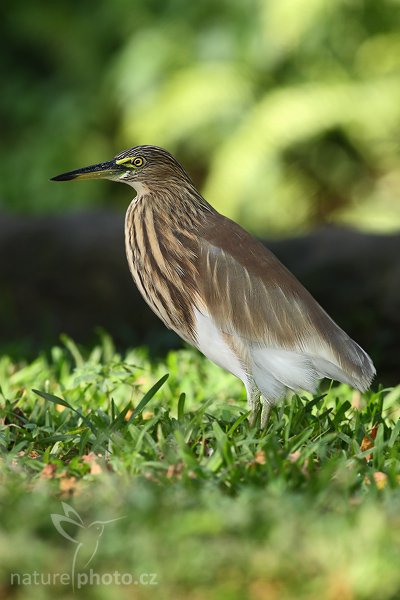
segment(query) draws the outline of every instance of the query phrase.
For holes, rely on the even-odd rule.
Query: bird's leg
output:
[[[248,407],[251,412],[249,419],[250,426],[255,426],[260,406],[260,392],[253,381],[250,385],[246,386],[247,390],[247,397]]]
[[[261,429],[265,429],[268,423],[271,409],[272,405],[266,398],[262,397],[261,398],[262,407],[261,414]]]

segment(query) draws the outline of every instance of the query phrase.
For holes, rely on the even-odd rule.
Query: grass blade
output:
[[[183,420],[184,414],[184,409],[186,397],[185,393],[181,393],[179,397],[178,404],[177,412],[178,416],[178,421],[179,421]]]
[[[95,435],[97,432],[97,430],[87,417],[86,417],[78,410],[71,406],[68,402],[61,398],[57,396],[34,389],[32,391],[44,399],[53,403],[57,405],[58,404],[63,406],[71,410],[76,413],[91,430]]]
[[[142,412],[144,408],[147,404],[153,397],[167,380],[170,374],[165,374],[159,381],[154,384],[150,390],[146,393],[133,412],[128,421],[128,424],[131,424],[135,417]]]

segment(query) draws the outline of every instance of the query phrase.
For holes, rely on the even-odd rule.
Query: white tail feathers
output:
[[[369,356],[354,342],[349,338],[348,349],[346,360],[346,365],[340,365],[322,357],[288,350],[253,346],[251,351],[252,365],[252,375],[263,396],[272,403],[283,397],[288,389],[295,391],[303,390],[314,392],[320,379],[325,377],[346,383],[362,391],[367,389],[375,373],[375,369]]]

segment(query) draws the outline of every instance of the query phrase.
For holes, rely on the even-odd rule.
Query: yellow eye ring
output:
[[[143,166],[144,162],[143,158],[139,157],[131,158],[133,157],[124,157],[126,158],[119,159],[115,161],[117,165],[124,165],[129,168]]]

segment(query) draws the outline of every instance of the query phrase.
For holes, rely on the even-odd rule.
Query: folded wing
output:
[[[285,388],[314,390],[319,379],[326,377],[345,382],[362,391],[368,388],[375,372],[371,359],[329,316],[292,274],[285,268],[273,254],[235,223],[217,213],[210,218],[201,233],[201,243],[199,260],[200,280],[203,286],[199,292],[204,301],[204,307],[221,332],[242,343],[242,347],[247,349],[249,365],[256,383],[265,396],[273,401],[283,395]]]

